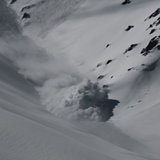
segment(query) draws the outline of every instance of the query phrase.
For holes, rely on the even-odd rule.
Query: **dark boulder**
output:
[[[106,66],[107,65],[113,61],[114,60],[109,60],[106,62]]]
[[[129,0],[124,0],[126,1],[122,2],[122,5],[125,5],[131,3],[131,1]]]
[[[160,9],[159,7],[156,11],[151,14],[148,18],[150,19],[157,16],[159,13],[160,15]]]
[[[10,4],[12,4],[16,2],[18,0],[11,0]]]
[[[157,48],[158,44],[159,44],[160,36],[154,36],[156,37],[152,38],[146,47],[147,48],[143,48],[141,52],[141,54],[146,55],[152,50],[152,49]]]
[[[135,27],[133,25],[129,25],[125,30],[126,31],[128,31],[132,29],[133,28]]]
[[[152,29],[149,34],[151,34],[155,32],[156,30],[157,29]]]
[[[30,14],[26,13],[24,13],[22,17],[22,19],[26,19],[31,17]]]
[[[124,54],[128,52],[129,51],[133,50],[138,44],[131,44],[129,48],[125,50]]]
[[[107,48],[111,45],[109,44],[107,44],[106,47]]]
[[[97,79],[100,80],[104,78],[105,76],[104,75],[100,75]]]
[[[100,67],[102,64],[102,63],[100,63],[96,65],[98,66],[96,67]]]

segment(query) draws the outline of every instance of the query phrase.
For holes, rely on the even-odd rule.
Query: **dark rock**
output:
[[[157,49],[160,50],[160,45],[159,46],[158,44]]]
[[[158,44],[159,40],[160,37],[159,37],[155,36],[157,37],[152,38],[148,45],[147,44],[146,50],[149,50],[147,51],[151,50]]]
[[[153,25],[158,26],[160,23],[160,16],[153,24]]]
[[[129,25],[125,30],[126,31],[128,31],[132,29],[133,28],[135,27],[133,25]]]
[[[151,14],[148,18],[150,19],[157,16],[159,13],[160,15],[160,9],[159,7],[156,11]]]
[[[114,60],[109,60],[106,62],[106,66],[107,65],[113,61]]]
[[[152,28],[153,26],[154,25],[150,24],[149,28]]]
[[[159,17],[156,22],[156,26],[158,26],[160,23],[160,17]]]
[[[18,0],[11,0],[10,4],[12,4],[16,2]]]
[[[152,25],[151,23],[147,29],[148,31],[148,29],[153,27],[153,23]]]
[[[145,21],[152,18],[158,16],[156,15],[160,14],[160,8],[159,8],[154,12],[150,15],[150,16],[145,19]]]
[[[103,88],[108,88],[108,85],[103,85]]]
[[[155,32],[156,30],[157,29],[152,29],[149,34],[151,34]]]
[[[128,71],[130,71],[135,68],[133,67],[131,68],[129,68]]]
[[[128,53],[127,52],[132,50],[139,44],[131,44],[129,48],[127,49],[126,50],[124,53]]]
[[[29,5],[22,8],[21,11],[22,13],[25,9],[26,10],[30,9],[36,6],[35,4],[31,4],[33,5]]]
[[[35,4],[28,5],[22,8],[21,12],[26,11],[24,10],[28,10],[36,6],[42,5],[45,1],[46,0],[40,0],[42,1],[38,2]]]
[[[156,48],[159,43],[160,37],[160,36],[154,36],[156,37],[152,38],[147,46],[147,47],[142,49],[141,54],[146,55],[150,52],[148,51],[150,51],[155,48]]]
[[[100,75],[97,79],[100,80],[104,78],[105,76],[104,75]]]
[[[31,17],[30,14],[26,13],[24,13],[22,19],[26,19]]]
[[[122,2],[122,5],[125,5],[131,3],[131,1],[129,0],[124,0],[126,1]]]
[[[109,44],[107,44],[106,47],[107,48],[111,45]]]
[[[158,18],[156,18],[158,19],[151,24],[150,25],[147,29],[148,30],[150,28],[154,28],[152,27],[160,25],[160,17]]]
[[[141,51],[141,54],[143,54],[147,51],[146,50],[144,47]]]
[[[98,66],[96,67],[100,67],[102,64],[102,63],[100,63],[96,65]]]

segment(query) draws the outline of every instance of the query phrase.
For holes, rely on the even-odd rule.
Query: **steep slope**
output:
[[[160,110],[159,91],[159,9],[157,9],[160,3],[159,0],[141,0],[123,1],[117,0],[113,1],[107,0],[86,0],[74,14],[68,17],[74,10],[78,1],[68,1],[64,4],[59,1],[62,8],[58,11],[55,17],[50,16],[53,7],[58,6],[52,1],[31,1],[18,1],[9,1],[12,8],[16,10],[21,19],[21,26],[26,27],[24,30],[26,35],[31,37],[34,40],[25,41],[29,46],[31,52],[42,53],[32,59],[32,54],[23,61],[20,55],[19,61],[15,62],[20,69],[20,73],[40,87],[37,90],[41,96],[42,104],[46,106],[48,110],[59,117],[77,119],[101,120],[102,110],[98,110],[106,104],[104,97],[115,102],[114,107],[119,104],[114,110],[114,115],[109,122],[120,128],[126,134],[131,137],[131,141],[121,133],[117,135],[121,135],[115,143],[116,145],[111,144],[106,136],[110,137],[107,131],[108,128],[113,129],[113,133],[120,131],[109,127],[100,122],[95,130],[95,123],[82,123],[75,124],[83,129],[84,133],[74,129],[69,125],[58,119],[54,120],[53,130],[47,132],[50,136],[43,141],[43,133],[38,133],[39,137],[35,142],[32,134],[30,140],[24,148],[28,148],[34,140],[35,148],[38,146],[37,151],[33,149],[33,156],[36,160],[38,154],[42,158],[50,158],[46,153],[52,157],[55,155],[60,159],[96,159],[144,159],[137,156],[152,160],[159,159],[160,136],[159,123],[160,120],[159,115]],[[136,150],[138,156],[130,152],[124,155],[125,150],[117,147],[120,138],[128,141],[129,146],[135,144],[139,151]],[[41,115],[37,121],[47,125],[53,122],[46,122],[45,117],[50,117],[48,113],[44,114],[36,111],[36,115]],[[128,150],[135,150],[135,149],[126,146],[122,140],[119,146]],[[48,18],[44,20],[33,18],[44,14]],[[84,78],[92,80],[94,82],[99,82],[101,87],[95,83],[83,81]],[[46,129],[33,126],[36,134],[41,129],[44,131]],[[31,45],[33,41],[42,47],[36,50],[37,45]],[[55,141],[60,151],[56,152],[58,148],[52,147]],[[88,103],[88,99],[94,99],[96,103]],[[27,122],[28,126],[27,130],[30,131],[32,125]],[[56,27],[51,31],[53,22]],[[57,130],[66,135],[57,134]],[[42,146],[47,143],[45,151]],[[46,11],[42,9],[50,5]],[[100,101],[103,106],[96,105]],[[64,142],[70,147],[66,149]],[[24,50],[24,44],[19,53]],[[110,139],[116,139],[118,136],[114,136]],[[85,132],[89,132],[97,136],[91,135]],[[69,127],[67,132],[65,126]],[[48,55],[46,59],[44,53]],[[27,137],[23,142],[27,142]],[[42,149],[44,153],[39,153]],[[23,151],[20,156],[24,155]],[[56,16],[60,18],[58,21]],[[36,62],[36,66],[32,64]],[[53,142],[49,140],[53,138]],[[63,23],[58,23],[67,20]],[[10,48],[15,48],[14,45]],[[49,53],[42,48],[45,48]],[[54,153],[51,148],[54,148]],[[148,147],[147,150],[144,145]],[[64,19],[63,14],[66,16]],[[132,140],[133,137],[136,141]],[[69,141],[66,137],[69,137]]]
[[[35,89],[35,86],[41,86],[45,80],[47,73],[43,75],[40,73],[48,71],[38,65],[40,64],[43,66],[45,60],[48,60],[47,52],[38,46],[31,40],[27,37],[23,35],[21,30],[17,23],[13,13],[6,5],[6,1],[0,1],[0,13],[1,30],[3,34],[0,35],[0,102],[0,159],[7,160],[13,159],[18,160],[26,160],[30,159],[47,160],[53,159],[66,160],[66,159],[75,160],[85,159],[90,160],[104,159],[113,160],[119,159],[124,160],[144,160],[147,158],[141,158],[146,156],[135,153],[111,143],[91,134],[86,130],[82,130],[68,122],[57,118],[45,110],[45,109],[40,103],[39,97]],[[125,134],[121,136],[125,138]],[[5,16],[6,20],[3,20]],[[50,70],[49,73],[53,73]]]
[[[121,128],[124,132],[145,144],[149,146],[153,152],[152,153],[155,157],[159,158],[159,134],[160,136],[159,123],[160,119],[158,115],[160,111],[159,106],[159,56],[160,58],[159,49],[159,8],[158,10],[159,0],[150,1],[144,0],[140,1],[132,0],[130,4],[125,5],[121,5],[121,1],[89,1],[89,0],[82,4],[80,9],[64,23],[49,33],[47,37],[42,40],[43,45],[51,51],[52,50],[65,54],[70,64],[76,67],[90,79],[95,81],[97,80],[103,85],[109,86],[109,97],[121,101],[114,111],[114,116],[111,121],[117,126]]]
[[[81,1],[82,0],[65,0],[67,1],[61,0],[57,1],[47,0],[48,1],[42,0],[25,0],[27,1],[22,0],[18,0],[14,1],[10,0],[7,0],[8,5],[12,7],[14,9],[18,16],[18,20],[22,27],[26,29],[30,29],[30,34],[33,33],[40,36],[45,36],[48,31],[48,30],[52,29],[66,20],[76,9]]]

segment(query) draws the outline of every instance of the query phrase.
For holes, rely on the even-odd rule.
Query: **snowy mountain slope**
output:
[[[158,10],[159,2],[158,0],[152,1],[148,1],[144,0],[140,1],[133,0],[129,5],[121,5],[121,1],[105,1],[87,1],[81,5],[80,9],[64,23],[52,31],[44,38],[40,44],[52,51],[58,51],[58,53],[65,54],[70,64],[77,67],[85,76],[93,80],[100,79],[99,82],[103,85],[108,85],[110,90],[109,97],[121,101],[114,111],[115,114],[111,121],[126,133],[147,145],[153,150],[153,155],[158,158],[159,156],[159,143],[158,139],[160,134],[159,129],[159,90],[159,51],[158,47],[159,41],[155,46],[150,43],[155,36],[159,36],[159,25],[158,21],[159,17]],[[150,49],[146,52],[143,52],[143,48]],[[157,15],[153,13],[157,11]]]
[[[76,160],[83,159],[96,159],[106,159],[111,160],[120,159],[124,160],[130,159],[145,160],[141,156],[147,157],[144,155],[139,155],[117,146],[98,137],[88,133],[88,131],[83,130],[65,121],[55,117],[46,111],[44,107],[39,102],[39,98],[35,89],[35,84],[42,85],[42,82],[45,81],[46,75],[51,74],[51,70],[45,74],[46,70],[43,66],[45,59],[48,63],[47,53],[43,49],[38,47],[34,42],[22,34],[21,30],[15,31],[12,27],[6,27],[12,18],[12,14],[6,6],[5,1],[1,1],[1,7],[3,6],[3,10],[1,9],[1,28],[4,34],[1,35],[0,40],[0,74],[0,115],[0,126],[0,158],[4,160],[13,159],[20,160],[37,159],[41,160],[48,159],[72,159]],[[8,13],[6,17],[7,21],[2,21],[4,13]],[[11,21],[10,26],[16,24],[16,21]],[[40,78],[40,82],[36,80]],[[56,74],[53,72],[55,77]],[[39,66],[40,63],[42,67]],[[125,135],[123,135],[124,139]]]
[[[23,158],[24,159],[78,159],[76,160],[83,159],[110,159],[108,160],[117,159],[131,159],[144,160],[144,158],[139,158],[137,155],[120,148],[110,143],[83,131],[83,132],[79,130],[70,124],[62,120],[56,118],[52,115],[45,111],[45,109],[38,103],[36,93],[33,89],[33,85],[26,80],[20,75],[17,72],[14,66],[12,66],[8,60],[1,55],[1,81],[0,85],[1,89],[0,96],[0,122],[1,120],[0,139],[1,144],[0,147],[0,155],[1,159],[15,159],[19,160]],[[23,87],[18,88],[21,83]],[[29,92],[33,95],[28,94]],[[25,86],[25,89],[22,88]]]
[[[49,113],[39,104],[38,97],[37,93],[35,92],[33,84],[31,83],[20,75],[17,70],[10,61],[1,55],[0,58],[0,69],[1,73],[0,80],[1,78],[0,85],[1,90],[0,93],[0,122],[1,127],[0,132],[0,158],[5,160],[8,159],[14,159],[19,160],[23,158],[24,160],[31,159],[78,159],[76,160],[83,159],[107,159],[111,160],[116,159],[132,159],[143,160],[146,158],[140,158],[138,155],[123,149],[119,147],[90,134],[85,131],[81,131],[76,127],[66,122],[55,117]]]
[[[132,159],[143,160],[146,158],[140,158],[138,155],[123,149],[112,144],[88,133],[84,130],[80,131],[78,128],[63,120],[57,118],[52,115],[45,110],[41,105],[37,94],[32,83],[22,77],[18,72],[17,68],[9,60],[0,54],[0,73],[1,71],[0,80],[0,115],[1,113],[0,120],[0,143],[1,141],[0,150],[0,158],[5,160],[12,159],[20,160],[21,159],[54,159],[88,159],[107,159],[111,160],[116,159]]]
[[[1,26],[2,32],[13,33],[1,36],[1,52],[11,59],[25,79],[17,73],[16,68],[9,64],[5,58],[1,56],[4,74],[12,89],[5,84],[2,77],[1,88],[4,88],[2,95],[1,105],[3,109],[1,118],[3,127],[1,139],[2,144],[1,151],[3,159],[87,159],[137,159],[150,159],[154,160],[159,158],[159,111],[159,64],[158,37],[153,39],[153,46],[148,44],[152,38],[159,35],[159,27],[158,25],[159,11],[151,15],[156,10],[159,5],[159,0],[150,1],[146,0],[132,0],[128,5],[121,5],[122,1],[118,0],[113,1],[107,0],[86,0],[72,16],[68,17],[73,12],[77,1],[65,1],[64,4],[60,1],[8,1],[8,3],[18,14],[24,30],[25,36],[18,29],[18,35],[12,27],[8,27],[9,31],[5,29],[3,22]],[[40,94],[42,103],[54,114],[64,118],[100,120],[103,112],[103,108],[108,102],[107,109],[107,114],[111,104],[110,102],[114,102],[113,108],[119,103],[115,110],[109,125],[103,123],[77,122],[77,127],[54,117],[43,109],[39,103],[38,97],[33,88],[35,84],[39,86],[35,88]],[[113,124],[122,129],[126,136],[113,127],[108,127]],[[26,88],[21,90],[22,86],[28,86],[29,90],[34,96],[30,97]],[[15,21],[10,26],[19,27]],[[89,79],[100,84],[90,82],[82,79]],[[12,75],[14,75],[16,80],[11,83]],[[5,144],[6,133],[10,135]],[[10,36],[7,35],[12,35],[14,40],[10,42]],[[59,24],[64,21],[67,16],[69,19],[60,25]],[[53,22],[56,27],[51,31]],[[6,100],[11,97],[9,105]],[[9,25],[10,15],[8,14],[9,21],[6,21]],[[6,10],[0,10],[4,14]],[[129,137],[135,137],[136,141]],[[9,148],[10,154],[5,148]],[[16,83],[20,81],[21,86]],[[25,108],[21,108],[25,103]],[[33,40],[26,37],[30,36]],[[125,151],[130,149],[132,152]],[[55,13],[53,17],[51,13]],[[107,132],[111,129],[111,133]],[[12,146],[16,143],[16,147]],[[8,76],[6,72],[10,73]]]
[[[18,20],[21,25],[26,29],[30,29],[30,33],[35,34],[41,35],[41,36],[46,34],[47,33],[49,29],[53,29],[53,27],[55,27],[66,20],[69,15],[70,15],[75,11],[79,4],[81,0],[67,0],[65,1],[61,0],[57,1],[47,0],[48,1],[42,0],[31,0],[23,1],[19,0],[13,1],[7,0],[8,5],[12,7],[16,12],[18,16],[19,20]]]

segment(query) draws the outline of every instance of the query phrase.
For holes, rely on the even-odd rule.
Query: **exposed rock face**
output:
[[[96,65],[98,66],[96,67],[100,67],[102,64],[102,63],[100,63]]]
[[[31,17],[30,14],[26,13],[24,13],[22,19],[30,18]]]
[[[109,44],[107,44],[106,47],[107,48],[111,45]]]
[[[155,37],[151,39],[149,43],[146,47],[142,49],[141,54],[146,55],[152,50],[157,48],[158,50],[159,46],[160,45],[158,45],[160,40],[160,36],[155,36]]]
[[[135,27],[133,25],[129,25],[125,30],[126,31],[128,31],[132,29],[133,28]]]
[[[154,33],[156,30],[157,29],[152,29],[150,32],[150,34]]]
[[[106,62],[106,66],[107,65],[113,61],[114,60],[109,60]]]
[[[124,0],[126,1],[122,2],[122,5],[125,5],[131,3],[131,1],[129,0]]]
[[[18,0],[11,0],[10,4],[12,4],[16,2]]]
[[[151,34],[159,30],[157,29],[160,29],[160,28],[157,27],[160,25],[160,8],[159,8],[148,17],[143,21],[145,21],[149,20],[155,17],[159,17],[153,22],[152,22],[146,30],[147,30],[151,29],[150,30],[149,34]]]
[[[157,10],[150,15],[147,19],[151,19],[151,18],[155,17],[160,14],[160,8],[157,9]]]
[[[104,75],[100,75],[97,79],[100,80],[104,78],[105,76]]]
[[[129,48],[127,49],[126,50],[124,53],[128,53],[127,52],[132,50],[139,44],[131,44]]]

